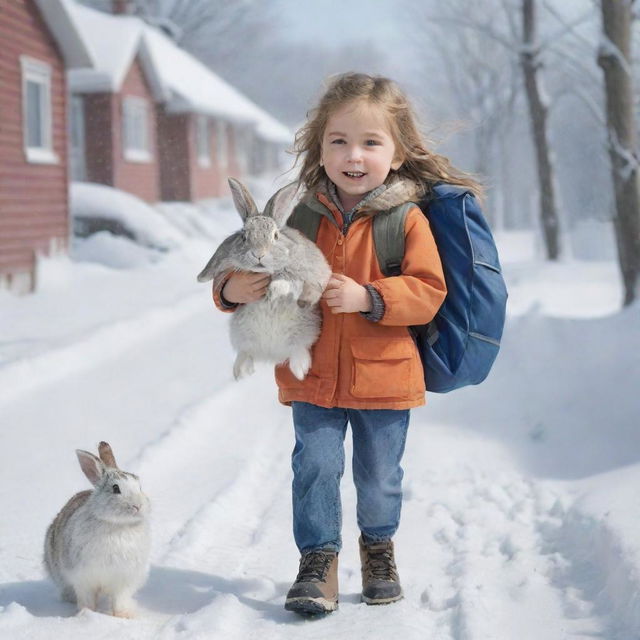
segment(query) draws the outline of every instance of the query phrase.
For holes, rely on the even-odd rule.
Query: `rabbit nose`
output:
[[[259,263],[266,254],[266,250],[262,250],[258,249],[259,250],[255,250],[251,251],[251,253],[255,259],[256,259]]]

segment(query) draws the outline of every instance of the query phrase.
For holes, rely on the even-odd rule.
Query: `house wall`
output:
[[[138,59],[136,59],[129,70],[122,85],[121,91],[113,96],[112,104],[113,164],[113,186],[134,194],[148,202],[155,202],[160,200],[160,175],[157,138],[157,128],[155,102],[150,88],[146,80]],[[151,157],[150,161],[140,162],[127,160],[124,155],[123,124],[123,100],[124,96],[134,96],[144,98],[148,104],[148,123],[149,149]]]
[[[99,94],[87,94],[83,96],[85,128],[85,160],[87,176],[87,181],[109,185],[113,185],[114,177],[114,150],[112,142],[113,116],[115,110],[113,105],[114,97],[112,93],[101,93]]]
[[[216,129],[214,120],[210,120],[209,135],[209,145],[211,161],[210,166],[204,167],[199,164],[197,153],[197,146],[195,142],[196,116],[192,115],[190,119],[191,161],[192,170],[191,174],[192,192],[194,201],[220,196],[223,186],[223,181],[226,182],[226,167],[221,167],[220,160],[216,152]]]
[[[158,125],[158,151],[160,182],[160,198],[165,201],[187,201],[191,200],[190,172],[189,168],[191,151],[189,147],[190,116],[186,114],[167,114],[162,105],[158,105],[156,111],[156,118]]]
[[[21,291],[32,290],[35,285],[35,254],[47,254],[67,248],[69,231],[67,120],[66,85],[64,65],[59,49],[32,0],[13,0],[2,3],[0,10],[0,79],[0,197],[0,284]],[[24,148],[21,54],[50,65],[51,71],[52,121],[52,146],[58,161],[48,164],[28,163]]]
[[[240,160],[238,156],[240,152],[238,148],[238,142],[235,128],[229,123],[226,128],[228,156],[228,160],[227,175],[235,178],[242,179],[243,175]],[[229,192],[229,187],[225,184],[223,194]]]
[[[160,165],[161,198],[166,201],[196,201],[219,196],[228,192],[227,179],[229,174],[227,160],[222,162],[217,153],[217,139],[218,132],[214,118],[210,120],[209,134],[210,166],[202,166],[199,161],[196,138],[197,114],[168,114],[160,104],[157,109],[158,135],[158,154]],[[223,135],[228,138],[230,126],[224,124]],[[234,142],[227,140],[227,154],[233,154],[229,145]],[[234,159],[236,170],[234,176],[241,177]]]

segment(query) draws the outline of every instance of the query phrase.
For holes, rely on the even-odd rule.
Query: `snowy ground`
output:
[[[640,433],[637,428],[640,415],[640,307],[618,312],[620,293],[615,264],[570,262],[550,267],[530,258],[524,248],[531,239],[512,234],[500,238],[510,291],[510,314],[502,351],[492,376],[483,385],[443,396],[429,395],[429,405],[413,412],[405,462],[405,499],[401,527],[396,539],[397,557],[406,598],[393,606],[375,608],[360,604],[354,495],[349,468],[344,477],[344,548],[340,557],[340,610],[325,619],[304,620],[283,610],[284,596],[297,571],[297,553],[291,536],[289,455],[293,444],[288,408],[277,405],[271,371],[265,366],[247,381],[233,382],[225,316],[212,308],[208,287],[194,280],[212,248],[238,222],[228,207],[219,206],[201,228],[216,237],[199,241],[190,210],[167,207],[162,215],[179,231],[168,254],[104,235],[77,244],[74,261],[50,260],[42,264],[40,292],[24,298],[0,293],[0,411],[4,444],[0,449],[0,639],[220,639],[229,640],[293,638],[488,640],[632,639],[640,637]],[[146,586],[138,593],[139,617],[131,622],[96,613],[76,615],[72,606],[61,602],[40,566],[45,528],[65,501],[88,484],[75,460],[75,448],[93,449],[100,439],[111,441],[122,468],[138,473],[153,503],[152,569]]]

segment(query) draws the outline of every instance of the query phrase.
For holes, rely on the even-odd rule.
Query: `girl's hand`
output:
[[[365,312],[371,311],[372,306],[371,297],[365,287],[359,284],[354,280],[342,274],[333,273],[326,287],[322,297],[326,302],[333,314],[342,313]]]
[[[271,279],[270,274],[255,272],[244,272],[233,272],[226,282],[221,292],[224,299],[230,303],[238,303],[242,304],[256,301],[265,295]]]

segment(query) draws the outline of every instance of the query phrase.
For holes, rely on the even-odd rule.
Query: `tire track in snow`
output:
[[[70,375],[96,367],[105,362],[119,357],[133,346],[152,339],[169,329],[181,323],[210,306],[209,300],[200,293],[195,293],[128,319],[106,324],[91,330],[78,339],[66,345],[53,348],[41,354],[16,360],[7,364],[0,369],[0,407],[18,398],[42,385],[63,379]]]
[[[217,625],[245,637],[239,630],[248,631],[247,603],[259,610],[270,607],[267,600],[281,594],[274,582],[255,573],[255,557],[262,554],[262,530],[273,516],[274,505],[289,513],[290,457],[292,442],[289,410],[283,407],[280,417],[274,398],[275,391],[271,373],[260,372],[242,383],[231,382],[218,392],[194,403],[183,411],[160,437],[148,443],[129,466],[141,476],[146,490],[152,497],[154,513],[154,543],[153,560],[159,580],[171,582],[167,588],[153,583],[154,571],[140,598],[148,602],[162,600],[160,592],[168,588],[177,593],[188,591],[184,584],[194,580],[199,583],[200,595],[177,596],[186,613],[163,623],[162,637],[173,637],[187,629],[193,633],[200,623],[209,631],[214,618]],[[252,398],[248,414],[241,414],[244,397]],[[263,425],[255,427],[256,415],[266,417]],[[275,529],[282,532],[280,521]]]

